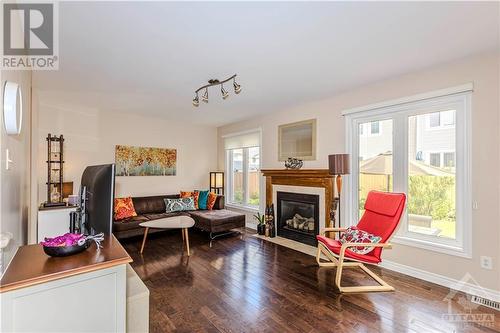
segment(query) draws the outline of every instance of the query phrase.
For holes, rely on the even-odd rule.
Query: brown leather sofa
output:
[[[210,240],[235,228],[244,228],[245,224],[245,215],[224,209],[224,196],[220,195],[217,198],[213,210],[200,210],[170,213],[166,213],[165,198],[179,198],[179,195],[164,195],[162,196],[133,197],[132,200],[138,216],[118,221],[113,221],[113,234],[119,239],[142,235],[144,230],[139,224],[146,221],[180,215],[187,215],[192,217],[195,222],[195,227],[202,230],[210,233]],[[163,231],[160,229],[150,229],[149,233]]]

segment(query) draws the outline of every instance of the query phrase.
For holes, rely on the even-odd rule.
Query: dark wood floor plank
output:
[[[139,255],[140,237],[122,242],[134,260],[132,266],[150,289],[150,332],[284,332],[472,332],[500,332],[500,313],[484,307],[474,308],[473,313],[493,314],[496,318],[492,327],[476,326],[445,320],[445,316],[448,312],[448,304],[444,299],[449,292],[446,288],[397,273],[375,267],[375,271],[397,289],[393,293],[339,294],[334,285],[335,269],[319,268],[311,256],[249,236],[242,240],[237,237],[220,238],[210,249],[205,233],[190,230],[191,258],[182,253],[182,241],[178,232],[151,234],[143,255]],[[374,283],[361,270],[346,269],[342,281],[347,285],[361,285]],[[457,300],[452,300],[451,309],[459,313],[462,309]]]

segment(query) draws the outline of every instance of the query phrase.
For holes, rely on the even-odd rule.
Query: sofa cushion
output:
[[[146,216],[140,215],[137,216],[118,221],[113,222],[113,230],[116,231],[120,231],[134,229],[141,227],[139,225],[140,223],[145,222],[149,220]]]
[[[148,214],[153,213],[164,213],[166,210],[164,199],[169,198],[173,199],[174,198],[179,198],[179,195],[165,195],[161,196],[136,197],[132,198],[134,205],[134,207],[138,215]]]
[[[186,215],[190,216],[185,212],[171,212],[167,213],[163,213],[147,214],[143,215],[149,220],[156,220],[158,219],[172,217],[182,215]]]
[[[209,191],[207,202],[207,208],[208,210],[212,210],[214,208],[218,195],[216,193],[210,192]]]
[[[128,218],[137,216],[137,214],[134,208],[133,202],[131,197],[127,197],[125,198],[115,198],[114,201],[114,220],[122,220]]]
[[[199,209],[203,210],[207,209],[207,204],[209,192],[208,190],[206,191],[199,191],[198,206]]]

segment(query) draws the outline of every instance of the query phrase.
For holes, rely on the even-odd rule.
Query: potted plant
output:
[[[265,219],[265,215],[260,214],[260,212],[252,216],[258,221],[257,228],[257,233],[260,235],[264,235],[265,233],[265,224],[266,226]]]

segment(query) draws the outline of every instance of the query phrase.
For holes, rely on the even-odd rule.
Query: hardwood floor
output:
[[[448,302],[444,299],[450,290],[443,287],[390,271],[374,268],[385,280],[396,288],[396,292],[341,295],[336,292],[334,285],[334,269],[317,267],[314,257],[268,242],[247,235],[242,241],[239,237],[221,238],[214,242],[213,248],[209,248],[207,235],[190,229],[191,257],[182,254],[181,230],[150,235],[142,256],[138,253],[142,242],[140,237],[123,241],[124,246],[134,260],[132,266],[150,290],[150,332],[157,332],[488,332],[500,332],[500,313],[485,307],[476,308],[473,312],[493,315],[494,321],[490,327],[465,325],[447,320]],[[346,285],[373,283],[360,271],[348,269],[344,273]],[[458,293],[450,303],[453,313],[466,313],[461,305],[463,294]]]

